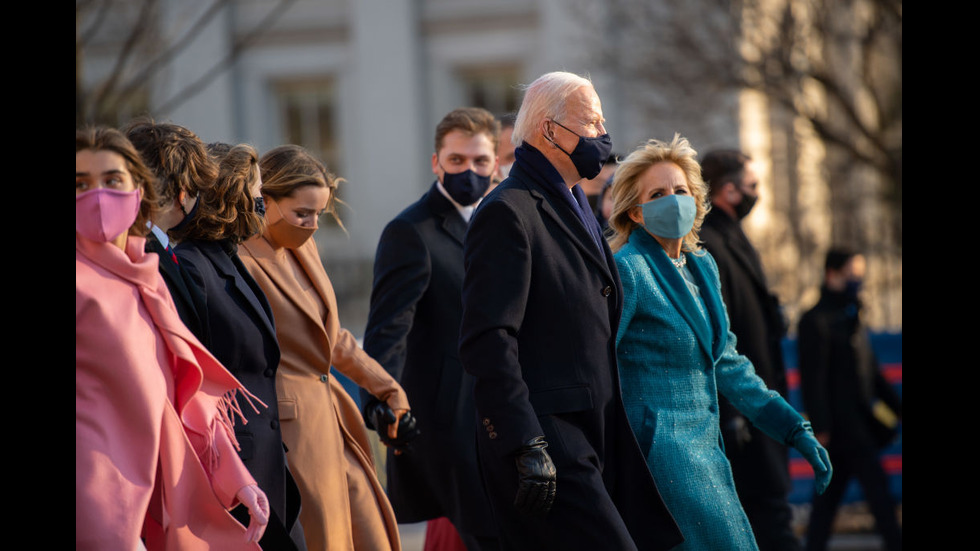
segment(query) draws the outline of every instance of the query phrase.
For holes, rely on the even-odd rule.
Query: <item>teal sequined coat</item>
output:
[[[716,263],[708,252],[686,253],[687,266],[699,290],[700,300],[690,292],[679,270],[675,268],[658,242],[641,227],[632,233],[629,241],[615,256],[624,291],[624,307],[617,337],[617,349],[623,397],[628,417],[663,498],[682,531],[685,541],[677,550],[757,550],[752,530],[736,494],[731,468],[723,449],[719,426],[718,392],[727,397],[744,415],[768,434],[784,434],[785,428],[767,412],[785,403],[776,392],[768,390],[748,359],[736,353],[736,339],[729,326]]]

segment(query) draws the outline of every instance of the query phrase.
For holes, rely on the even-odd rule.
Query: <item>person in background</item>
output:
[[[803,401],[817,437],[828,449],[836,470],[834,480],[825,493],[814,497],[806,541],[807,550],[826,550],[837,509],[851,479],[857,477],[874,518],[876,530],[882,535],[886,549],[893,551],[902,549],[902,536],[895,507],[879,457],[880,450],[894,439],[902,410],[902,400],[881,373],[871,345],[867,329],[861,319],[861,301],[858,295],[867,269],[864,256],[847,249],[831,249],[826,256],[824,281],[819,302],[801,317],[798,334],[799,358]]]
[[[514,156],[515,146],[511,140],[515,121],[515,115],[509,113],[499,117],[500,127],[499,136],[497,142],[497,147],[496,156],[498,160],[494,175],[490,189],[492,189],[509,176],[510,171],[514,163]]]
[[[622,297],[615,263],[579,183],[598,175],[613,146],[605,129],[600,100],[590,80],[563,71],[544,74],[527,87],[513,133],[516,160],[508,178],[482,201],[471,222],[464,241],[463,309],[459,348],[463,368],[475,378],[474,398],[478,415],[477,443],[480,468],[504,549],[621,550],[667,550],[682,539],[663,503],[628,424],[621,397],[614,344]]]
[[[605,237],[610,238],[611,234],[608,223],[609,217],[611,215],[613,203],[610,191],[612,186],[614,174],[619,162],[619,156],[613,152],[609,157],[603,167],[606,177],[596,198],[593,211]],[[602,179],[602,172],[598,178]]]
[[[786,328],[777,297],[770,292],[759,255],[742,230],[740,222],[751,210],[758,197],[759,179],[748,156],[736,150],[717,150],[706,153],[701,162],[703,180],[708,186],[712,209],[705,216],[700,235],[704,247],[716,261],[720,277],[722,296],[728,312],[730,327],[738,340],[738,351],[750,360],[756,372],[768,388],[787,398],[787,384],[781,344]],[[791,486],[786,448],[753,425],[724,397],[719,396],[720,418],[726,454],[730,461],[739,498],[751,525],[760,551],[792,551],[803,548],[792,528],[792,513],[787,499]]]
[[[751,526],[739,502],[729,464],[721,444],[718,397],[722,393],[744,416],[777,441],[796,447],[816,471],[818,493],[831,481],[831,465],[826,452],[813,436],[809,423],[777,393],[767,389],[747,358],[737,353],[735,336],[730,331],[717,268],[711,254],[698,247],[699,232],[707,209],[707,187],[702,181],[695,151],[686,139],[676,135],[670,143],[652,139],[625,158],[617,170],[612,190],[614,205],[610,224],[615,232],[611,244],[623,286],[624,304],[616,340],[625,408],[642,451],[666,503],[685,539],[679,550],[743,551],[757,549]]]
[[[151,172],[144,166],[137,151],[121,132],[113,129],[91,128],[76,131],[76,317],[75,548],[82,550],[125,549],[256,549],[269,518],[269,502],[234,451],[237,444],[232,428],[236,395],[250,403],[249,393],[204,348],[180,320],[157,266],[158,256],[144,252],[144,234],[157,203]],[[252,520],[247,530],[225,510],[242,503]]]
[[[234,428],[241,447],[239,455],[268,496],[271,505],[272,517],[261,543],[264,550],[307,549],[298,517],[301,499],[298,488],[288,469],[281,431],[279,405],[276,389],[276,374],[279,364],[280,352],[273,315],[265,295],[242,263],[238,254],[238,244],[263,231],[263,218],[259,213],[261,181],[257,153],[251,146],[242,144],[231,148],[220,160],[217,181],[201,191],[197,209],[189,221],[176,250],[177,257],[206,298],[205,318],[211,338],[210,350],[244,385],[268,407],[260,412],[240,403],[248,423]]]
[[[390,450],[387,459],[388,493],[400,522],[408,523],[448,517],[469,551],[500,549],[490,507],[480,480],[475,447],[471,445],[476,423],[472,377],[464,372],[458,353],[463,273],[463,241],[472,212],[486,192],[497,167],[499,124],[489,112],[480,108],[457,108],[445,116],[435,128],[435,148],[430,164],[437,180],[419,200],[405,209],[386,226],[379,241],[374,266],[374,284],[364,346],[406,390],[425,429],[406,454],[396,455]],[[438,533],[439,521],[430,525],[430,531]],[[428,541],[438,536],[430,532]]]
[[[599,210],[599,199],[605,185],[610,182],[615,171],[618,163],[616,154],[610,153],[603,165],[598,175],[594,178],[584,180],[579,184],[587,197],[590,209],[594,214]]]
[[[202,314],[206,309],[204,297],[177,260],[174,250],[176,244],[184,235],[187,223],[195,214],[201,190],[213,184],[218,172],[217,165],[210,157],[198,136],[185,127],[170,123],[158,123],[149,118],[140,117],[127,124],[122,130],[140,153],[145,164],[155,174],[155,184],[159,205],[152,215],[146,240],[146,251],[155,253],[160,257],[159,268],[176,305],[180,318],[205,346],[210,345],[210,335]]]
[[[276,377],[281,426],[290,468],[298,483],[303,505],[300,517],[309,550],[343,551],[399,551],[400,545],[397,522],[376,473],[367,431],[356,403],[330,372],[332,366],[366,390],[373,403],[368,408],[384,442],[400,450],[415,436],[408,398],[399,384],[374,360],[360,348],[352,334],[340,326],[336,297],[313,238],[321,215],[335,215],[336,190],[341,181],[307,151],[296,145],[283,145],[268,152],[261,158],[262,195],[266,208],[265,230],[240,246],[241,259],[269,300],[276,321],[281,357]]]

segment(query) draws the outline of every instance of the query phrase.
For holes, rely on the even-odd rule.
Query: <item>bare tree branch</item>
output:
[[[232,46],[228,54],[200,77],[157,107],[158,111],[165,112],[172,110],[204,89],[218,76],[233,65],[238,56],[245,50],[267,29],[272,26],[283,15],[286,10],[295,0],[281,0],[277,6],[271,9],[261,21]]]

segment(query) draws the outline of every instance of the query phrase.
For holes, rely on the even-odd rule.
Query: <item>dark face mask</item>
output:
[[[486,192],[490,184],[491,176],[481,176],[469,169],[458,173],[447,173],[443,167],[444,172],[442,184],[446,191],[454,201],[463,206],[469,206],[477,202]]]
[[[858,279],[848,279],[845,284],[844,293],[848,300],[853,301],[858,301],[860,291],[862,287],[862,280]]]
[[[609,156],[612,150],[611,136],[607,133],[594,138],[590,138],[579,135],[556,121],[552,120],[555,124],[577,136],[579,140],[574,150],[570,153],[566,151],[550,138],[546,136],[548,140],[564,153],[569,156],[580,177],[587,179],[593,179],[598,175]]]
[[[758,200],[758,197],[750,195],[741,190],[742,200],[734,208],[736,216],[740,220],[748,215]]]
[[[178,223],[169,230],[172,231],[176,231],[181,229],[185,227],[195,216],[197,212],[199,206],[201,202],[201,198],[200,195],[194,205],[189,212],[185,212],[182,204],[178,202],[182,212],[184,212],[184,218]]]

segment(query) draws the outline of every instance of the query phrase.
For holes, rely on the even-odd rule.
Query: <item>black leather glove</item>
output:
[[[525,443],[517,453],[515,460],[518,476],[518,488],[514,503],[518,511],[525,515],[544,514],[551,510],[556,494],[556,470],[552,461],[545,449],[548,445],[543,436],[538,436]]]
[[[398,425],[397,436],[394,440],[388,436],[388,428],[391,424],[396,422],[397,418],[393,410],[384,402],[374,399],[365,406],[365,422],[368,427],[377,431],[382,443],[397,450],[406,450],[410,442],[420,434],[415,417],[408,411],[402,417]]]

